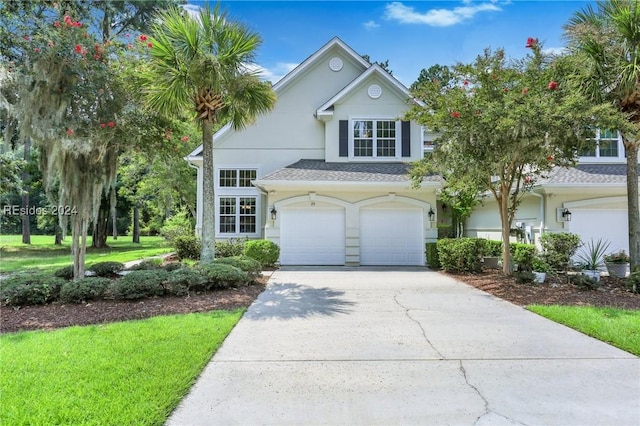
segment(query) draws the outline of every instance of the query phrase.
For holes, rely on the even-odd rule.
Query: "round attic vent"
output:
[[[329,65],[330,69],[336,72],[341,70],[343,67],[343,61],[340,57],[335,57],[330,60]]]
[[[382,93],[382,89],[379,85],[375,84],[373,84],[369,86],[368,90],[368,94],[372,99],[376,99],[380,97]]]

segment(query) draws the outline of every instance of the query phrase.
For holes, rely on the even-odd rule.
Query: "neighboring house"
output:
[[[407,88],[379,66],[370,64],[338,38],[334,38],[274,85],[278,103],[271,112],[259,117],[254,125],[236,132],[228,124],[214,135],[216,238],[266,238],[278,244],[281,250],[280,263],[284,265],[425,265],[424,243],[437,239],[437,225],[448,222],[446,207],[436,201],[441,182],[437,176],[425,177],[420,189],[413,189],[407,176],[408,164],[421,158],[430,149],[433,136],[416,123],[401,120],[413,103]],[[528,236],[527,241],[536,242],[541,232],[578,232],[584,240],[603,237],[612,242],[611,249],[628,248],[626,185],[623,147],[617,135],[600,133],[593,150],[584,154],[578,168],[554,170],[548,178],[540,181],[532,193],[527,195],[515,219]],[[500,222],[495,203],[486,198],[467,222],[465,235],[500,239]],[[199,146],[186,159],[198,168],[197,233],[202,224],[202,154]],[[571,222],[561,215],[564,209],[571,211]]]
[[[610,242],[609,251],[628,250],[629,246],[627,189],[626,178],[626,160],[622,140],[617,131],[598,131],[592,147],[582,152],[577,166],[573,168],[556,168],[545,178],[538,181],[531,192],[526,195],[516,214],[514,228],[519,225],[525,232],[525,242],[537,243],[541,232],[569,232],[578,234],[585,243],[591,240],[596,241],[601,238]],[[495,239],[500,239],[500,222],[495,201],[486,198],[484,205],[477,208],[467,221],[466,228],[466,235]]]
[[[369,63],[338,38],[334,38],[273,86],[278,101],[271,112],[258,118],[255,124],[237,133],[228,125],[214,135],[216,238],[266,238],[280,245],[282,265],[425,265],[424,244],[437,238],[435,223],[436,189],[440,186],[438,177],[425,178],[420,190],[411,189],[407,175],[408,164],[423,157],[423,131],[420,125],[400,119],[413,104],[408,89],[378,65]],[[189,154],[188,161],[200,168],[198,174],[197,231],[202,223],[202,168],[201,147]]]

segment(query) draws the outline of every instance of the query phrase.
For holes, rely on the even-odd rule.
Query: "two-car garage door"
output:
[[[346,230],[345,209],[341,207],[325,206],[282,208],[280,215],[280,240],[281,256],[280,261],[282,265],[344,265],[346,258]],[[423,209],[419,208],[362,208],[359,213],[360,233],[360,265],[424,265]]]

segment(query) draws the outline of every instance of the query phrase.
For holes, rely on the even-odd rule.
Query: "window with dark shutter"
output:
[[[401,124],[402,139],[401,142],[402,146],[401,150],[402,154],[402,157],[411,157],[411,130],[409,121],[402,121]]]
[[[349,153],[349,124],[348,120],[339,120],[339,157],[348,157]]]

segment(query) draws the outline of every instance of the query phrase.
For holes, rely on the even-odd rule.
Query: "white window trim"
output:
[[[219,181],[220,170],[227,170],[231,169],[240,170],[256,170],[256,179],[261,178],[261,173],[259,165],[253,164],[222,164],[214,166],[215,194],[215,234],[216,238],[238,238],[242,237],[257,238],[261,237],[262,221],[262,197],[258,188],[254,187],[221,187]],[[242,233],[238,232],[232,233],[220,233],[220,198],[224,197],[255,197],[256,201],[256,231],[253,233]],[[239,225],[238,223],[236,229],[239,230]]]
[[[261,221],[261,197],[259,193],[255,194],[216,194],[215,201],[215,213],[216,217],[215,224],[215,232],[216,238],[260,237],[261,230],[262,226]],[[236,211],[236,232],[232,233],[228,233],[220,232],[220,226],[221,222],[220,217],[220,198],[235,198],[236,200],[239,198],[249,198],[251,197],[255,198],[256,202],[256,211],[255,232],[251,233],[239,233],[239,223],[238,219],[239,215],[239,211]]]
[[[349,161],[372,162],[385,162],[397,160],[401,160],[402,150],[402,129],[401,120],[398,120],[397,117],[389,116],[349,116]],[[376,157],[377,148],[374,144],[373,151],[374,155],[370,157],[360,156],[354,156],[354,142],[353,125],[354,121],[362,121],[395,121],[396,139],[395,151],[396,155],[391,157]]]
[[[579,156],[579,163],[615,163],[626,162],[625,151],[620,132],[618,132],[617,146],[618,150],[618,155],[615,157],[600,157],[600,148],[599,144],[600,138],[600,128],[596,132],[595,140],[597,141],[595,156]]]

